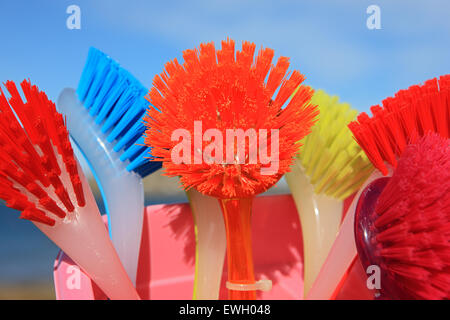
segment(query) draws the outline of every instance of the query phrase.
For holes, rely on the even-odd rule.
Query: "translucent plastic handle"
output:
[[[79,167],[80,177],[83,183],[83,189],[86,201],[86,205],[82,208],[76,207],[75,211],[68,214],[64,220],[58,219],[54,227],[39,223],[33,223],[45,234],[87,273],[92,280],[98,285],[109,298],[115,300],[136,300],[140,299],[117,254],[112,244],[87,181]],[[75,197],[72,191],[71,198]]]
[[[361,187],[350,206],[341,226],[339,233],[332,247],[328,256],[307,296],[307,299],[312,300],[327,300],[331,298],[335,290],[356,256],[357,252],[354,234],[354,219],[356,207],[362,191],[373,181],[384,176],[377,170],[372,173],[372,174]]]
[[[196,238],[196,258],[194,288],[193,299],[204,300],[218,300],[226,250],[226,235],[222,212],[217,199],[202,194],[194,189],[190,189],[187,193],[190,203],[192,212],[194,217]]]
[[[291,172],[287,173],[285,177],[297,207],[301,223],[303,239],[304,255],[304,296],[306,296],[310,288],[314,282],[326,258],[339,231],[343,208],[343,201],[321,194],[315,194],[313,185],[310,182],[308,177],[299,165],[295,165],[291,167]]]
[[[252,202],[254,198],[242,198],[240,199],[219,199],[224,219],[227,238],[228,281],[230,283],[241,285],[255,284],[255,280],[252,249],[251,226]],[[256,300],[256,291],[252,290],[248,291],[243,291],[229,290],[229,300]]]
[[[87,160],[90,166],[101,191],[107,211],[110,234],[113,244],[131,280],[136,284],[136,278],[143,223],[144,205],[144,191],[141,177],[134,173],[126,170],[127,163],[120,161],[120,152],[113,152],[113,144],[106,141],[106,135],[100,131],[100,126],[96,124],[86,109],[77,98],[75,90],[66,88],[61,93],[58,99],[58,108],[67,118],[67,126],[71,136]]]

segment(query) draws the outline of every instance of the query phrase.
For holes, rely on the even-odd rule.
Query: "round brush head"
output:
[[[184,64],[180,64],[176,59],[166,64],[164,73],[154,78],[154,86],[146,97],[157,109],[149,109],[145,118],[147,126],[145,142],[153,148],[151,154],[157,160],[162,161],[166,176],[181,176],[181,182],[186,189],[194,187],[202,193],[220,198],[246,198],[265,191],[277,182],[289,168],[300,146],[299,141],[308,134],[319,111],[310,102],[313,92],[309,87],[301,86],[295,96],[287,103],[294,91],[304,81],[304,76],[297,71],[287,74],[289,59],[281,56],[275,65],[271,64],[275,52],[268,48],[260,50],[254,60],[255,44],[244,41],[241,51],[235,52],[234,40],[222,41],[222,50],[216,50],[213,43],[203,44],[197,49],[183,51]],[[182,152],[182,161],[173,161],[173,152],[179,152],[180,136],[187,145]],[[243,140],[236,137],[228,138],[228,129],[244,136]],[[274,171],[267,174],[266,170],[274,167]],[[256,155],[252,150],[256,146]]]
[[[381,298],[390,299],[450,299],[450,140],[435,134],[428,134],[413,144],[407,146],[392,177],[376,180],[365,189],[360,199],[355,218],[355,234],[358,253],[365,268],[371,265],[376,265],[381,269],[380,290]]]

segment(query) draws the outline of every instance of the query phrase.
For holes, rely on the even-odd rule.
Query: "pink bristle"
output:
[[[378,199],[375,211],[377,216],[374,224],[377,242],[379,249],[375,254],[377,260],[382,262],[386,272],[390,273],[398,285],[405,292],[403,298],[420,299],[450,299],[450,275],[449,271],[450,249],[450,140],[441,137],[437,134],[427,134],[416,143],[408,146],[400,159],[396,170]]]

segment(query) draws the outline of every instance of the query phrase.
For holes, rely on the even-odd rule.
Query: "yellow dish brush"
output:
[[[373,170],[372,166],[364,153],[353,139],[347,124],[356,118],[358,111],[352,109],[348,103],[340,103],[338,97],[330,96],[323,91],[319,90],[313,96],[311,103],[318,106],[320,110],[319,119],[308,136],[301,141],[302,147],[291,169],[285,176],[298,210],[302,228],[304,252],[304,296],[306,296],[317,276],[337,235],[342,218],[343,210],[343,201],[349,196],[356,192]]]

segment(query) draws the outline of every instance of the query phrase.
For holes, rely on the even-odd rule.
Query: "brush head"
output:
[[[7,206],[23,212],[20,217],[53,226],[56,218],[64,218],[68,212],[73,212],[77,206],[81,207],[85,206],[85,196],[77,165],[69,139],[62,115],[56,111],[55,104],[47,98],[46,94],[28,81],[23,81],[21,85],[26,101],[24,102],[14,82],[8,81],[5,85],[11,96],[8,100],[0,87],[0,198],[5,200]]]
[[[372,201],[372,209],[363,214],[356,214],[356,236],[359,254],[364,266],[377,265],[381,268],[381,293],[383,298],[400,299],[450,299],[450,140],[442,137],[435,133],[426,135],[416,143],[407,146],[392,177],[383,183],[384,188],[376,201]]]
[[[162,112],[150,108],[145,118],[147,126],[145,143],[152,146],[152,156],[163,162],[166,176],[181,176],[181,182],[186,189],[193,187],[205,194],[221,198],[238,198],[249,197],[265,191],[278,181],[284,173],[288,171],[300,144],[296,143],[309,133],[318,113],[317,107],[309,103],[313,92],[309,87],[301,86],[297,93],[283,109],[283,107],[296,88],[303,82],[304,76],[297,71],[287,74],[290,59],[280,56],[276,65],[272,65],[274,51],[268,48],[260,50],[254,60],[255,47],[253,43],[243,42],[241,51],[235,52],[234,40],[222,41],[222,49],[216,51],[213,43],[201,44],[199,49],[183,51],[184,64],[180,64],[176,59],[166,64],[164,72],[154,78],[154,86],[146,98]],[[179,141],[172,141],[171,136],[176,129],[184,129],[192,139],[202,139],[206,130],[215,129],[224,137],[223,142],[216,150],[222,151],[223,158],[214,154],[212,161],[203,161],[199,164],[193,163],[175,163],[171,157],[172,152]],[[267,129],[267,144],[258,144],[270,147],[272,142],[276,145],[276,136],[271,129],[277,130],[279,136],[278,151],[271,154],[271,159],[277,159],[264,164],[259,156],[257,161],[251,162],[249,143],[237,144],[231,141],[231,156],[225,162],[226,149],[230,144],[225,139],[227,129],[254,130],[257,142],[265,139],[259,129]],[[208,142],[197,148],[194,142],[188,151],[191,159],[204,158],[206,148],[211,148],[210,144],[219,142],[206,139]],[[275,164],[278,168],[274,174],[262,174],[261,169],[267,168]],[[194,132],[194,121],[201,121],[202,127],[200,132]],[[245,156],[240,157],[236,150],[245,146]]]
[[[320,113],[319,119],[312,129],[311,133],[300,142],[303,144],[298,155],[299,160],[315,189],[315,193],[322,193],[335,198],[343,200],[358,190],[371,173],[373,168],[366,156],[357,143],[353,140],[351,132],[347,127],[348,123],[356,118],[357,111],[351,108],[349,104],[345,103],[340,103],[338,96],[331,96],[321,90],[315,92],[312,98],[311,103],[318,106]]]
[[[142,118],[150,104],[144,98],[147,90],[137,79],[108,56],[99,50],[91,47],[89,51],[88,56],[77,90],[78,97],[103,133],[107,135],[107,141],[114,144],[114,152],[121,152],[120,161],[128,161],[127,170],[135,172],[144,177],[159,169],[162,165],[157,162],[149,162],[147,158],[150,149],[144,145],[143,135],[145,128]]]
[[[376,168],[386,175],[388,172],[387,163],[396,168],[397,160],[409,143],[429,132],[435,132],[446,138],[450,138],[450,75],[443,75],[438,80],[435,78],[427,81],[422,85],[415,85],[406,90],[401,90],[393,97],[385,99],[382,106],[371,106],[372,115],[371,119],[366,113],[361,113],[356,120],[348,125],[358,143]]]

